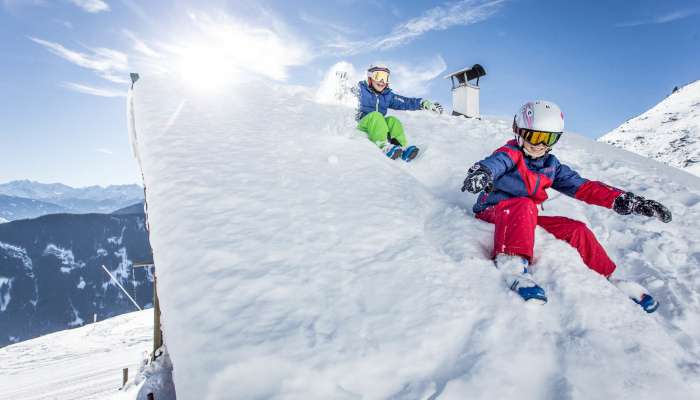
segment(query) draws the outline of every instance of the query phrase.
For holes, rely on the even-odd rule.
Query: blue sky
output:
[[[174,66],[208,75],[262,75],[268,79],[310,86],[318,85],[327,70],[339,61],[348,61],[360,70],[373,61],[387,61],[394,72],[393,89],[403,95],[427,97],[451,105],[449,85],[442,77],[447,73],[480,62],[489,74],[481,80],[481,110],[484,115],[509,116],[526,100],[542,98],[557,102],[565,112],[568,130],[596,138],[661,101],[674,87],[700,79],[700,1],[553,1],[519,0],[407,1],[340,0],[316,1],[184,1],[92,0],[0,0],[0,84],[4,100],[0,109],[1,182],[17,179],[59,182],[77,186],[139,182],[126,131],[125,104],[126,78],[133,69],[144,73]]]

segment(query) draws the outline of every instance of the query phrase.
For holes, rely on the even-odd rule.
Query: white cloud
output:
[[[498,11],[505,0],[463,0],[456,3],[449,3],[429,9],[420,16],[409,20],[394,27],[390,33],[379,39],[354,41],[340,40],[327,43],[326,46],[333,52],[338,52],[342,54],[356,54],[361,52],[388,49],[406,44],[427,32],[445,30],[455,26],[462,26],[469,25],[486,20]]]
[[[183,33],[183,37],[170,38],[167,42],[161,42],[156,48],[164,53],[164,61],[160,64],[177,69],[186,76],[211,79],[215,76],[233,76],[242,71],[258,74],[275,80],[286,80],[289,67],[306,64],[312,57],[305,42],[289,31],[283,23],[268,14],[265,25],[255,25],[224,13],[214,15],[201,13],[190,13],[190,31]]]
[[[358,32],[356,29],[344,25],[329,21],[328,19],[314,16],[305,12],[301,12],[299,16],[300,19],[307,24],[313,25],[318,27],[325,31],[335,33],[339,32],[345,34],[354,34]]]
[[[682,19],[689,17],[698,13],[698,10],[683,10],[679,11],[676,11],[651,18],[639,20],[618,23],[614,25],[617,27],[634,27],[644,25],[658,24],[662,24]]]
[[[72,3],[85,11],[89,13],[94,13],[105,12],[110,11],[110,6],[105,2],[101,0],[71,0]]]
[[[125,90],[122,91],[110,88],[98,88],[81,84],[70,82],[63,82],[61,86],[70,90],[81,93],[95,96],[104,97],[124,97],[127,95]]]
[[[142,40],[137,37],[134,33],[128,30],[123,30],[123,33],[132,41],[132,45],[133,49],[142,55],[147,57],[158,58],[162,55],[154,50]]]
[[[125,84],[129,82],[128,72],[134,71],[156,73],[167,72],[177,74],[201,88],[206,86],[219,87],[222,83],[239,79],[248,79],[251,73],[277,80],[287,80],[289,67],[307,64],[314,57],[305,41],[293,34],[280,19],[265,11],[257,24],[251,18],[241,19],[225,13],[212,14],[190,12],[186,23],[178,22],[176,30],[163,37],[144,40],[129,30],[123,30],[123,34],[130,40],[132,49],[128,57],[125,52],[103,47],[75,50],[55,42],[35,37],[28,38],[44,47],[50,52],[78,66],[92,71],[100,77],[112,83]],[[123,93],[114,90],[68,82],[61,86],[82,93],[108,97],[123,96]]]
[[[132,0],[121,0],[121,3],[133,13],[141,19],[146,23],[150,25],[155,25],[156,23],[137,3]]]
[[[398,92],[407,96],[416,97],[423,96],[429,92],[429,83],[440,76],[447,68],[445,60],[439,55],[422,64],[412,65],[396,62],[385,63],[391,68],[391,83],[392,89],[396,89]]]
[[[94,150],[97,151],[97,152],[109,155],[113,155],[115,153],[111,150],[106,148],[98,148]]]
[[[91,54],[71,50],[58,43],[52,42],[37,38],[30,37],[31,40],[47,48],[49,51],[70,62],[81,67],[92,70],[103,78],[116,83],[127,83],[126,72],[129,67],[128,58],[126,54],[112,49],[102,48],[89,49]],[[120,75],[124,75],[123,79]]]

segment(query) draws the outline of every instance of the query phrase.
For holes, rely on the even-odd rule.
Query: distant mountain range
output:
[[[671,94],[654,107],[642,114],[624,123],[598,140],[685,170],[696,175],[700,176],[700,80],[676,89]]]
[[[151,261],[151,252],[145,227],[144,205],[140,202],[112,214],[52,214],[33,219],[19,220],[0,224],[0,347],[12,343],[91,322],[95,315],[99,320],[134,310],[134,306],[102,269],[104,264],[142,307],[152,306],[152,271],[141,268],[133,269],[134,262]]]
[[[13,220],[33,218],[43,215],[57,213],[64,213],[69,211],[66,208],[52,203],[45,202],[38,200],[12,196],[0,195],[0,214],[1,222],[5,222]]]
[[[46,184],[25,180],[19,180],[0,185],[0,222],[37,217],[44,215],[56,213],[109,213],[133,204],[143,201],[143,188],[137,185],[113,185],[105,187],[93,186],[82,188],[74,188],[60,183]]]

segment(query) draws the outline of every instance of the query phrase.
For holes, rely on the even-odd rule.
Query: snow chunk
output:
[[[77,268],[85,268],[85,262],[76,262],[72,250],[66,249],[61,248],[53,244],[48,244],[43,254],[46,255],[52,255],[58,258],[64,266],[60,267],[61,272],[65,274],[69,274],[73,270]]]
[[[67,323],[69,327],[74,327],[81,326],[84,324],[84,320],[80,317],[78,310],[73,306],[72,302],[70,302],[71,311],[73,315],[73,320]]]
[[[6,309],[11,299],[11,295],[12,283],[15,278],[11,278],[0,276],[0,312],[4,312]]]
[[[357,98],[351,93],[351,89],[358,84],[356,83],[365,78],[356,71],[353,65],[347,62],[338,62],[327,71],[315,96],[318,102],[329,104],[338,104],[353,107],[357,106],[358,102]]]

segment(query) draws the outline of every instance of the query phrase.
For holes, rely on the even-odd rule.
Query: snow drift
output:
[[[174,379],[179,399],[312,399],[449,399],[480,398],[567,399],[612,398],[621,399],[686,398],[700,389],[700,234],[700,178],[612,147],[567,133],[554,152],[584,175],[663,202],[675,213],[671,224],[634,216],[622,217],[609,210],[586,205],[552,191],[542,213],[567,216],[587,222],[619,266],[615,275],[637,280],[649,287],[662,304],[657,314],[647,315],[602,277],[586,269],[575,250],[538,228],[534,277],[547,289],[548,305],[528,307],[505,288],[490,259],[493,227],[472,217],[473,196],[459,192],[467,168],[510,138],[509,121],[468,119],[417,112],[399,113],[410,141],[429,146],[423,158],[412,164],[389,160],[355,128],[353,109],[340,105],[319,104],[312,89],[258,82],[231,85],[206,94],[189,90],[185,82],[145,75],[135,86],[128,100],[133,147],[142,167],[147,194],[150,236],[157,271],[165,336],[174,366]]]
[[[679,89],[651,109],[641,115],[630,120],[603,136],[599,140],[685,170],[696,175],[700,176],[700,79]]]

